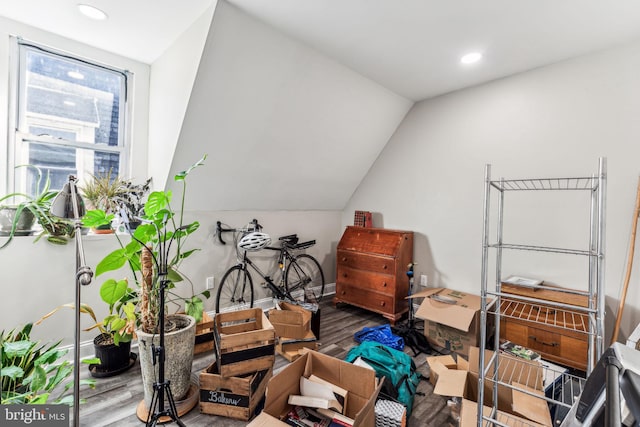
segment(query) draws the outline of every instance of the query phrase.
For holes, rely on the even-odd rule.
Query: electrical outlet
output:
[[[213,289],[214,287],[214,276],[211,276],[206,278],[206,289]]]
[[[428,285],[428,278],[426,274],[422,274],[420,277],[420,285],[423,287],[427,287]]]

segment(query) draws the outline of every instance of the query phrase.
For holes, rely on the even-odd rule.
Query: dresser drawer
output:
[[[516,344],[524,346],[541,354],[543,359],[580,369],[585,370],[587,365],[588,335],[583,333],[563,329],[518,319],[502,318],[500,328],[500,338],[508,340]]]
[[[393,295],[395,294],[395,277],[390,275],[376,273],[340,266],[338,266],[337,273],[337,282],[354,287],[360,288]]]
[[[351,304],[382,313],[395,313],[394,298],[390,295],[373,292],[369,290],[336,283],[336,298],[340,300],[346,300]]]
[[[380,256],[359,253],[351,251],[338,250],[338,265],[363,270],[386,274],[394,274],[395,270],[395,258],[392,257]]]
[[[561,334],[533,327],[528,327],[528,335],[527,337],[529,343],[525,346],[537,352],[542,353],[550,354],[555,356],[559,356],[563,353],[561,343]]]

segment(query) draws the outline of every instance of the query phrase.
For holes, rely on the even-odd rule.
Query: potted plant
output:
[[[129,288],[127,279],[118,280],[108,279],[100,286],[100,298],[108,305],[109,309],[107,316],[99,322],[92,307],[86,304],[81,304],[80,312],[89,315],[95,323],[84,331],[98,329],[100,333],[94,339],[94,349],[97,362],[90,364],[89,371],[93,377],[108,377],[124,372],[134,364],[137,357],[130,349],[136,326],[136,304],[137,294],[133,289]],[[37,325],[61,309],[66,308],[75,309],[73,302],[59,306],[45,315],[35,323]]]
[[[166,377],[170,382],[175,399],[179,400],[185,396],[190,387],[196,321],[190,314],[202,313],[202,297],[209,298],[209,290],[187,298],[176,297],[190,302],[187,307],[187,315],[173,314],[164,319],[159,318],[158,296],[161,284],[170,290],[175,288],[175,283],[184,280],[185,276],[178,270],[182,261],[198,250],[184,248],[188,239],[199,227],[199,223],[195,221],[188,224],[184,223],[184,205],[186,193],[186,178],[192,170],[204,163],[206,155],[186,170],[176,175],[174,180],[183,184],[179,210],[174,210],[171,204],[172,191],[155,191],[150,194],[144,206],[143,223],[132,232],[130,242],[126,244],[119,237],[120,248],[110,253],[99,262],[95,270],[96,276],[128,266],[134,279],[139,286],[139,297],[137,305],[138,327],[136,331],[139,343],[141,365],[145,394],[145,404],[149,407],[153,393],[153,383],[157,376],[157,366],[154,367],[151,347],[159,344],[158,329],[161,322],[165,322],[165,349],[166,359],[172,362],[166,366]],[[89,227],[107,223],[110,215],[103,210],[91,210],[84,216],[83,223]]]
[[[145,197],[149,191],[152,178],[148,178],[143,184],[135,184],[131,181],[125,181],[125,186],[128,188],[128,192],[123,195],[121,207],[121,214],[125,216],[130,230],[135,230],[141,222],[141,219],[144,215],[144,211]]]
[[[36,239],[37,242],[42,236],[47,236],[47,240],[52,243],[63,244],[67,242],[67,238],[73,236],[75,230],[71,223],[63,219],[57,218],[50,214],[51,203],[59,192],[50,188],[50,179],[48,174],[44,178],[42,171],[37,166],[29,165],[21,165],[17,167],[27,167],[33,170],[36,176],[35,186],[36,194],[32,195],[19,192],[10,193],[0,198],[0,234],[8,237],[0,249],[6,247],[15,236],[29,235],[35,232],[34,225],[37,220],[43,230]],[[11,204],[5,203],[11,199]]]
[[[71,363],[63,358],[68,351],[59,347],[61,341],[50,344],[43,344],[32,340],[30,336],[33,325],[29,323],[20,329],[13,329],[7,332],[0,332],[0,356],[1,360],[0,380],[2,387],[0,404],[44,404],[48,403],[61,404],[73,404],[73,396],[67,394],[71,384],[65,382],[74,370]],[[95,380],[81,380],[81,383],[95,388]],[[54,398],[52,392],[59,391],[58,396]],[[94,363],[95,359],[84,362]]]

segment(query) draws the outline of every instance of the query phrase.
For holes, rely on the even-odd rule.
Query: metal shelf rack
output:
[[[486,165],[485,177],[481,296],[481,329],[479,360],[478,407],[478,425],[483,425],[483,420],[490,421],[495,425],[507,425],[499,417],[505,417],[503,413],[498,414],[497,403],[493,404],[490,413],[483,413],[485,381],[492,385],[493,402],[498,402],[498,389],[500,385],[543,398],[549,403],[568,408],[573,404],[573,399],[578,396],[584,384],[584,378],[559,372],[554,376],[559,379],[553,383],[553,390],[545,396],[536,395],[528,389],[512,385],[512,378],[500,378],[499,372],[512,371],[507,367],[499,370],[500,365],[509,363],[509,358],[502,356],[497,350],[486,361],[485,354],[487,335],[488,316],[495,316],[495,336],[494,348],[499,350],[500,328],[500,317],[507,317],[525,320],[529,322],[550,325],[570,331],[588,334],[587,377],[591,372],[604,350],[605,313],[604,268],[605,206],[606,186],[606,158],[599,158],[598,173],[588,177],[518,179],[506,180],[491,180],[491,165]],[[584,191],[590,198],[590,222],[588,247],[584,249],[574,249],[507,243],[503,242],[503,216],[506,194],[515,191]],[[566,290],[567,293],[578,293],[587,297],[588,304],[584,306],[520,296],[516,298],[502,290],[502,273],[503,251],[511,250],[546,252],[564,255],[588,256],[588,288],[587,292]],[[495,250],[495,281],[489,282],[489,250]],[[537,380],[554,374],[538,365],[532,365],[532,369],[543,369],[543,374],[530,375]],[[497,213],[491,214],[490,209],[493,193],[497,192],[498,202]],[[489,243],[490,224],[496,222],[496,241]],[[556,383],[560,388],[571,387],[566,394],[564,390],[556,391]],[[544,289],[543,285],[532,285],[533,289]],[[535,388],[536,384],[523,384]],[[551,306],[559,310],[547,310]]]

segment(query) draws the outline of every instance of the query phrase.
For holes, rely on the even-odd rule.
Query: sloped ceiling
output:
[[[198,169],[197,177],[189,181],[190,193],[199,195],[189,200],[189,209],[199,210],[342,210],[360,182],[411,106],[411,102],[310,48],[276,31],[225,2],[219,2],[216,8],[175,151],[170,177],[207,153],[209,157],[206,167]]]

